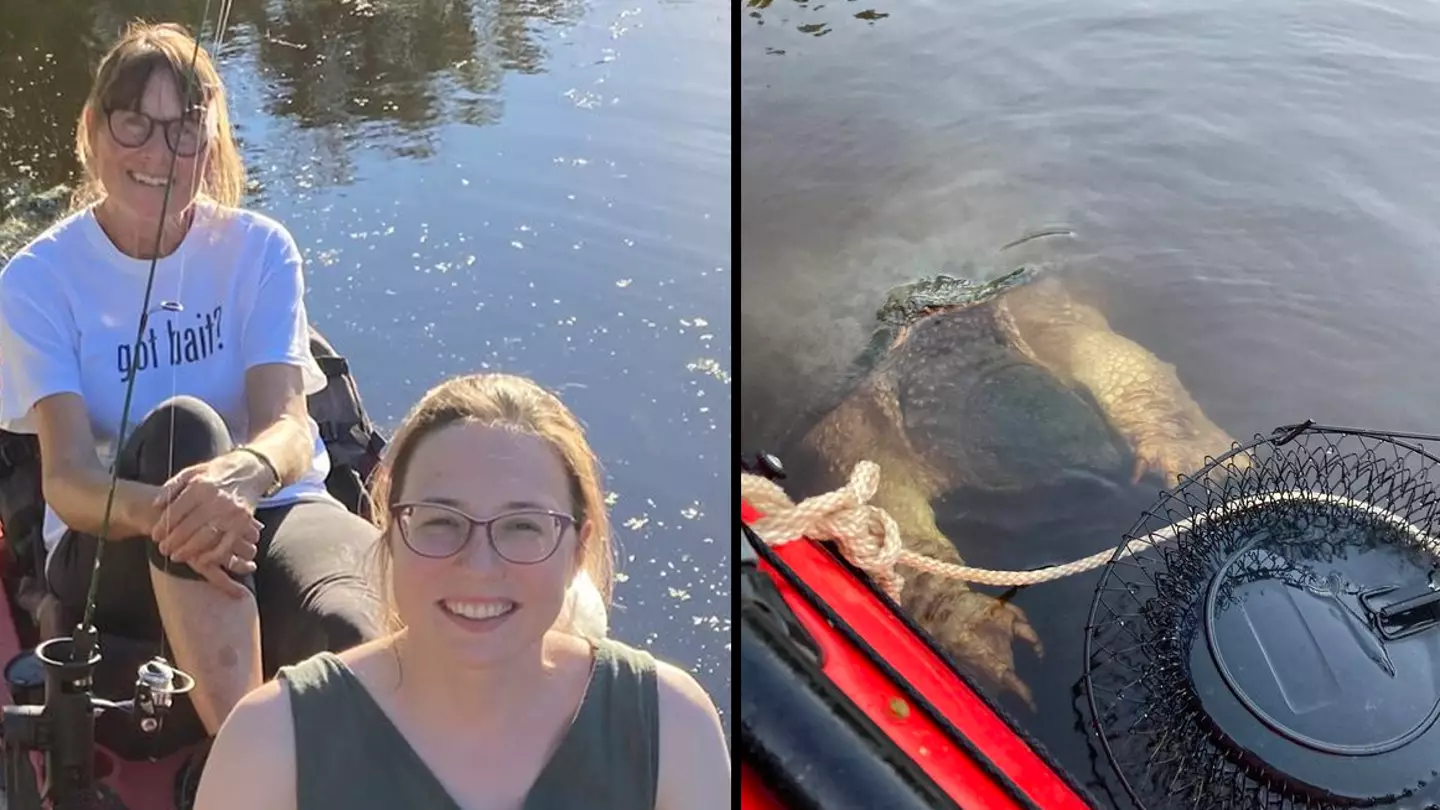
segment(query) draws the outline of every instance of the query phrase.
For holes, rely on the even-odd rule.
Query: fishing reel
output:
[[[152,735],[160,730],[176,696],[192,690],[196,680],[157,655],[137,669],[134,698],[118,702],[93,695],[94,671],[102,659],[94,627],[78,627],[75,636],[54,638],[12,659],[5,667],[5,676],[16,704],[4,706],[0,729],[3,740],[4,788],[10,810],[74,810],[121,806],[116,798],[102,792],[95,779],[95,718],[104,710],[130,712],[142,732]],[[31,761],[35,752],[43,756],[45,780],[43,796]]]

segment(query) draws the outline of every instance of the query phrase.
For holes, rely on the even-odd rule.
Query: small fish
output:
[[[1076,236],[1075,232],[1067,228],[1049,228],[1026,234],[1015,240],[1001,247],[998,252],[1002,252],[1030,241],[1037,239],[1053,236]]]

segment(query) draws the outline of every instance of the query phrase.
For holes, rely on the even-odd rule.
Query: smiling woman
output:
[[[691,674],[604,635],[604,612],[612,584],[609,526],[595,459],[576,417],[558,399],[525,378],[494,374],[455,378],[432,389],[410,412],[377,473],[374,499],[383,517],[379,556],[395,633],[340,655],[318,654],[246,697],[226,722],[216,742],[197,799],[200,810],[424,807],[631,810],[718,810],[730,807],[728,758],[716,708]]]
[[[76,130],[76,150],[85,177],[73,200],[78,207],[96,203],[95,214],[101,226],[124,254],[143,259],[168,255],[176,249],[188,229],[191,205],[181,204],[201,196],[229,209],[239,205],[244,183],[245,170],[233,138],[223,85],[208,57],[194,60],[195,82],[183,80],[191,57],[200,55],[191,39],[178,27],[163,25],[151,27],[133,26],[100,68]],[[154,244],[156,231],[163,220],[166,228],[158,246]]]
[[[85,176],[73,211],[18,250],[0,273],[0,429],[38,436],[42,464],[49,636],[72,629],[92,607],[97,631],[170,647],[179,666],[196,677],[192,714],[176,717],[161,748],[171,750],[214,733],[235,702],[277,668],[323,649],[343,649],[380,634],[372,615],[376,594],[359,573],[362,553],[374,540],[374,528],[337,502],[325,488],[331,462],[305,400],[327,384],[310,350],[300,251],[282,224],[237,206],[244,176],[230,129],[225,91],[209,55],[177,25],[133,25],[102,61],[77,125],[77,151]],[[103,545],[104,555],[95,587],[91,576]]]

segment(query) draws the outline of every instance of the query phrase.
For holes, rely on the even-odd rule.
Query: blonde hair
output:
[[[208,52],[201,48],[183,27],[172,23],[154,24],[136,22],[129,24],[120,39],[102,59],[76,126],[76,151],[84,175],[71,200],[72,209],[83,207],[101,199],[106,193],[95,166],[94,141],[111,110],[122,109],[138,110],[148,82],[156,70],[168,71],[183,95],[183,107],[203,106],[211,123],[207,165],[196,195],[228,208],[238,207],[245,187],[245,171],[232,131],[223,83]],[[194,62],[193,81],[186,82],[192,58]]]
[[[600,481],[599,465],[578,420],[558,398],[527,378],[493,372],[454,377],[430,389],[409,412],[387,448],[385,457],[376,469],[371,484],[375,521],[382,532],[375,551],[385,622],[392,631],[402,627],[394,605],[392,578],[394,536],[391,517],[418,444],[426,437],[454,423],[472,423],[516,431],[546,441],[565,467],[577,533],[587,521],[592,528],[589,540],[579,547],[580,566],[567,590],[565,603],[554,629],[593,639],[606,636],[614,579],[610,525]]]

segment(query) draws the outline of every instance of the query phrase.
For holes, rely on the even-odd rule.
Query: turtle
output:
[[[871,501],[895,519],[905,548],[946,562],[963,563],[957,545],[937,527],[933,503],[958,491],[991,493],[1035,491],[1077,475],[1099,476],[1124,486],[1156,473],[1170,485],[1236,445],[1234,439],[1207,416],[1179,379],[1175,367],[1112,329],[1102,312],[1072,295],[1059,275],[1043,265],[1022,265],[986,283],[942,272],[892,288],[875,314],[878,323],[846,386],[799,440],[798,447],[824,486],[840,486],[860,460],[877,462],[881,480]],[[1032,692],[1014,673],[1014,641],[1019,638],[1043,655],[1042,643],[1020,607],[959,582],[905,569],[900,608],[926,631],[959,666],[1001,692],[1010,691],[1034,709]]]

